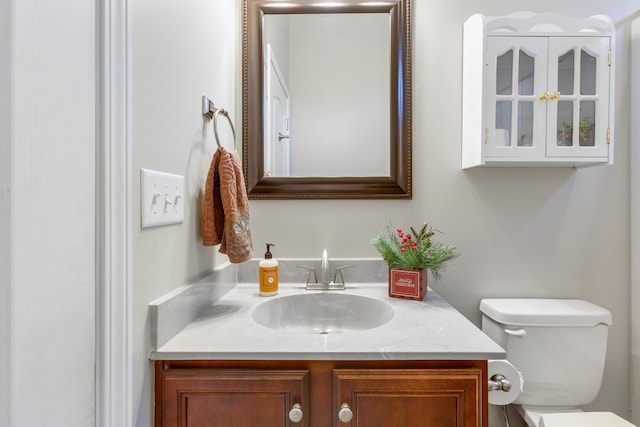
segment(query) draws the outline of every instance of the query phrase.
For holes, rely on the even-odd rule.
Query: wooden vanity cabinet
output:
[[[481,371],[470,369],[377,369],[367,370],[334,370],[334,385],[336,389],[334,405],[349,402],[353,417],[352,422],[339,424],[362,427],[369,426],[391,427],[402,426],[457,426],[480,426],[479,420],[482,413],[481,403]],[[338,413],[341,407],[334,407],[334,412]]]
[[[245,427],[305,426],[310,427],[395,427],[399,426],[468,427],[487,427],[487,361],[215,361],[155,361],[155,427]],[[290,420],[290,412],[297,403],[303,415],[300,422],[295,423]],[[340,410],[346,417],[344,422],[339,420]]]
[[[284,370],[247,370],[208,369],[188,369],[168,370],[161,374],[162,400],[155,402],[161,409],[160,418],[156,420],[156,425],[170,426],[195,427],[221,426],[256,427],[288,426],[289,411],[298,403],[303,414],[308,411],[308,371]],[[304,419],[295,425],[309,426]]]

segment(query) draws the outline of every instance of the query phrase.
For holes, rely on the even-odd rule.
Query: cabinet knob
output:
[[[303,413],[302,408],[300,403],[295,403],[292,408],[289,412],[289,418],[292,423],[299,423],[303,418]]]
[[[347,423],[351,421],[353,417],[353,413],[347,403],[342,403],[338,415],[339,420],[343,423]]]
[[[539,95],[539,99],[542,100],[555,100],[559,99],[561,94],[557,91],[553,93],[545,92],[543,92],[543,93]]]

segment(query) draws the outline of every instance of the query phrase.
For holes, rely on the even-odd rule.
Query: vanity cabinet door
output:
[[[351,412],[352,417],[351,421],[344,422],[336,415],[333,427],[386,427],[409,426],[458,427],[480,427],[482,423],[482,369],[470,368],[468,369],[424,369],[380,370],[376,369],[334,370],[334,413],[337,414],[347,404]]]
[[[308,397],[309,389],[308,370],[247,370],[187,369],[173,370],[169,369],[162,371],[158,391],[162,395],[161,410],[156,412],[156,427],[267,427],[290,426],[308,426]],[[292,422],[290,415],[294,421],[300,410],[303,418],[298,422]],[[300,406],[293,409],[296,404]]]

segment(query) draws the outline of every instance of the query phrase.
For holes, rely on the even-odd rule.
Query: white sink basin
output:
[[[276,298],[262,303],[253,310],[252,316],[257,323],[268,328],[308,334],[324,334],[345,333],[370,329],[383,325],[392,319],[394,312],[390,305],[377,299],[356,295],[328,292],[312,293],[299,294]]]

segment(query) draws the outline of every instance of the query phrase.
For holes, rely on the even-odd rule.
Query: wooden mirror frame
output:
[[[365,0],[342,0],[338,2],[327,0],[243,0],[243,48],[242,52],[243,70],[242,88],[243,100],[243,165],[248,197],[252,199],[412,199],[411,58],[410,0],[385,0],[373,2]],[[314,13],[388,13],[390,17],[390,75],[390,176],[374,177],[264,177],[263,112],[263,76],[262,23],[264,14],[310,14]]]

